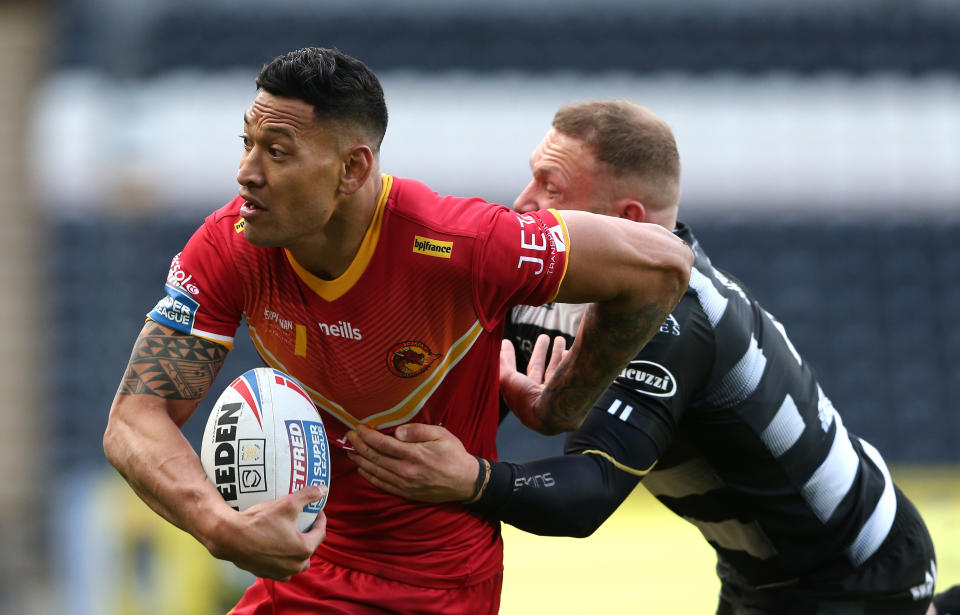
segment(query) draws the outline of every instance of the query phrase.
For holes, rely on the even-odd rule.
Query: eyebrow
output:
[[[273,126],[268,125],[263,127],[263,130],[279,134],[286,137],[291,140],[295,140],[293,133],[285,127]],[[243,119],[245,126],[249,126],[251,123],[248,117],[247,112],[244,112]]]
[[[557,176],[562,176],[561,170],[556,167],[552,166],[545,167],[540,167],[536,169],[531,169],[532,174],[534,178],[541,179],[541,178],[548,179]]]

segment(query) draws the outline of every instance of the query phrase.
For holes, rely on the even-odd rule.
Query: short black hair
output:
[[[382,87],[376,75],[362,62],[334,48],[306,47],[281,55],[263,66],[256,80],[256,87],[277,96],[302,100],[312,105],[318,120],[346,120],[355,122],[369,132],[374,148],[378,150],[386,130],[388,115]]]

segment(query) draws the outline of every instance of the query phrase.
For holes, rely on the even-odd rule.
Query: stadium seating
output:
[[[263,6],[239,6],[235,3],[156,3],[150,8],[128,8],[101,19],[81,0],[64,3],[59,24],[57,58],[63,68],[90,65],[128,76],[147,76],[165,70],[189,67],[218,69],[255,66],[287,49],[308,45],[337,46],[349,53],[359,54],[377,71],[399,68],[489,70],[621,70],[644,73],[668,70],[698,73],[720,70],[753,73],[777,70],[808,74],[827,70],[861,74],[879,70],[913,74],[960,69],[960,14],[947,2],[878,3],[874,2],[818,3],[710,3],[710,11],[695,2],[609,2],[603,7],[571,3],[544,11],[515,2],[509,11],[495,4],[470,8],[433,6],[429,11],[385,2],[368,10],[308,10],[289,2],[263,10]],[[121,50],[115,32],[133,29],[138,46]]]

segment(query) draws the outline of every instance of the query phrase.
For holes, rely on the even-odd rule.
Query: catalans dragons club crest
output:
[[[417,376],[427,371],[432,364],[443,355],[432,352],[427,345],[420,341],[407,340],[396,344],[387,354],[387,365],[390,372],[399,377],[408,378]]]

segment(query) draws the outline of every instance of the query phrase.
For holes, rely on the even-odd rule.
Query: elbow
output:
[[[678,280],[681,294],[687,288],[695,261],[695,256],[693,251],[684,241],[677,239],[680,243],[676,266],[675,270],[678,276]]]
[[[592,519],[585,519],[574,526],[568,534],[568,536],[575,538],[586,538],[595,533],[602,523],[602,521],[594,523]]]
[[[690,280],[693,263],[693,254],[688,250],[690,259],[681,258],[672,263],[669,269],[669,293],[669,307],[668,311],[673,309],[679,302],[686,290]]]
[[[664,267],[667,271],[674,289],[676,301],[678,301],[687,287],[689,282],[695,258],[693,251],[683,240],[670,233],[670,237],[672,244],[669,254],[665,260]]]
[[[573,431],[579,428],[585,418],[585,413],[576,416],[567,418],[559,417],[552,417],[548,420],[534,427],[535,431],[544,436],[554,436]],[[590,410],[588,405],[587,410]]]
[[[545,424],[541,425],[534,429],[538,434],[545,436],[554,436],[575,430],[575,427],[569,427],[564,424],[553,422],[555,423]]]
[[[564,535],[576,538],[586,538],[595,533],[617,509],[621,501],[619,500],[614,501],[604,495],[598,495],[590,503],[580,507],[579,514],[570,519]]]
[[[110,463],[115,467],[117,466],[117,457],[118,439],[116,426],[112,420],[108,420],[108,423],[103,435],[102,441],[102,445],[105,456]]]
[[[597,531],[619,506],[619,501],[612,501],[604,495],[600,495],[592,500],[594,505],[588,504],[582,507],[574,522],[570,536],[578,538],[585,538],[590,536]],[[608,488],[607,493],[611,492]]]
[[[592,535],[602,524],[604,519],[597,519],[592,515],[576,514],[578,515],[558,515],[553,517],[553,523],[546,527],[533,525],[526,525],[522,523],[510,523],[519,529],[543,536],[579,538],[586,538]]]
[[[130,432],[124,428],[126,424],[122,416],[122,410],[118,409],[116,401],[110,411],[107,423],[102,439],[102,445],[105,457],[114,467],[120,470],[126,453],[128,452],[128,447],[125,441],[125,435]]]
[[[653,256],[655,260],[654,269],[658,272],[662,291],[661,295],[665,300],[667,310],[672,309],[679,301],[688,286],[695,258],[692,249],[681,239],[663,227],[653,226],[652,230],[659,235],[657,242],[660,248],[654,251]]]

